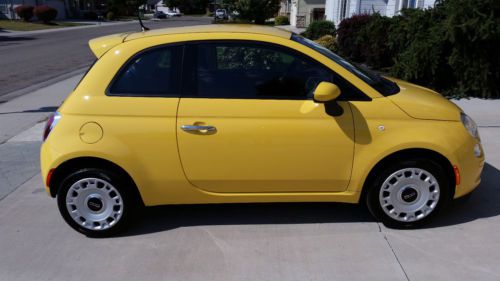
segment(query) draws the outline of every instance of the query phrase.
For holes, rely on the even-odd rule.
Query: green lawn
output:
[[[85,25],[86,24],[67,22],[53,22],[49,24],[44,24],[40,22],[27,22],[15,20],[0,20],[0,29],[10,30],[17,31],[32,31],[37,30],[48,29],[68,27]]]

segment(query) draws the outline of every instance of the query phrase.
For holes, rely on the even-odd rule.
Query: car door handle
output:
[[[183,125],[182,124],[181,129],[187,132],[191,132],[208,133],[212,133],[216,132],[216,127],[212,126],[194,125]]]

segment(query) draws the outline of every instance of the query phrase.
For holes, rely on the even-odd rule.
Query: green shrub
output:
[[[326,35],[316,40],[315,41],[324,47],[325,47],[334,52],[336,52],[338,51],[338,47],[337,42],[335,37],[331,35]]]
[[[267,19],[271,18],[279,11],[280,7],[280,0],[223,0],[222,2],[225,7],[230,11],[239,11],[239,17],[241,20],[253,22],[256,24],[264,24]]]
[[[319,21],[315,21],[311,23],[310,23],[305,32],[305,36],[310,39],[312,40],[316,40],[326,35],[330,35],[335,36],[336,34],[336,30],[335,25],[333,22],[325,20],[321,20]]]
[[[106,19],[110,21],[116,20],[116,16],[115,12],[111,11],[108,11],[106,14]]]
[[[500,98],[500,1],[496,0],[448,0],[443,3],[443,9],[446,15],[443,25],[445,38],[449,42],[451,49],[451,53],[448,59],[448,62],[456,78],[456,84],[451,88],[447,89],[445,93],[449,95],[460,96],[472,96],[484,98]]]
[[[388,30],[391,25],[391,19],[376,13],[372,15],[366,25],[362,25],[359,31],[356,43],[359,47],[362,62],[363,61],[369,65],[374,68],[381,68],[391,66],[393,63],[393,55],[387,44],[389,34]]]
[[[445,38],[443,26],[443,22],[444,16],[440,8],[424,10],[409,10],[403,11],[402,15],[394,18],[390,28],[388,44],[390,49],[396,54],[394,59],[395,63],[390,73],[405,80],[430,87],[438,91],[442,91],[452,86],[455,82],[455,78],[447,60],[449,56],[451,47]]]
[[[19,5],[21,6],[17,6],[15,9],[16,14],[25,21],[28,22],[33,17],[34,13],[34,8],[33,6],[25,5]]]
[[[274,24],[278,26],[279,25],[288,25],[290,24],[289,19],[287,16],[279,16],[275,17],[275,19]]]
[[[85,12],[84,12],[82,17],[84,18],[82,19],[91,20],[97,20],[98,18],[98,16],[96,12],[92,11],[87,11]]]
[[[363,47],[358,43],[362,42],[358,39],[360,35],[362,29],[372,20],[372,16],[367,14],[361,14],[342,20],[340,23],[337,32],[337,40],[339,49],[339,53],[344,56],[351,60],[358,62],[363,62]]]
[[[45,23],[48,23],[52,21],[57,17],[58,11],[55,9],[46,5],[42,5],[34,8],[34,13],[37,18]]]

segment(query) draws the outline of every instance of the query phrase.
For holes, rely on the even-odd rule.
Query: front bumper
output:
[[[471,192],[478,187],[481,181],[481,175],[484,165],[485,160],[484,151],[481,144],[479,140],[470,138],[467,142],[463,144],[457,152],[458,163],[456,165],[459,170],[460,174],[460,183],[456,185],[455,193],[454,198],[458,198],[463,196]],[[475,150],[480,149],[480,155],[475,154]]]

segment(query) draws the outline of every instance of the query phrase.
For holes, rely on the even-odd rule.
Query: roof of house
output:
[[[169,28],[156,29],[148,31],[132,33],[127,36],[125,40],[126,41],[147,37],[164,35],[177,34],[202,33],[238,33],[261,34],[285,38],[287,39],[291,37],[291,32],[283,29],[261,25],[239,24],[213,24],[209,25],[188,26]]]

